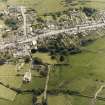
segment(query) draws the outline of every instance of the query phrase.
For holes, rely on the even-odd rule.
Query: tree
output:
[[[43,23],[44,21],[41,17],[37,17],[36,20],[39,22]]]
[[[6,60],[4,59],[0,59],[0,65],[1,65],[5,64]]]
[[[52,18],[55,20],[57,20],[57,18],[55,14],[52,14]]]
[[[27,63],[31,62],[30,61],[30,56],[25,56],[24,58],[24,62]]]
[[[40,73],[41,76],[46,77],[48,73],[47,70],[41,70]]]
[[[38,51],[35,49],[31,49],[31,53],[36,53]]]
[[[86,15],[87,16],[89,17],[93,15],[96,11],[96,9],[85,7],[84,6],[83,11]]]
[[[55,55],[51,55],[51,58],[52,60],[57,58],[56,57]]]
[[[6,38],[8,35],[8,33],[6,32],[2,34],[2,38]]]
[[[33,61],[32,63],[38,65],[43,64],[42,60],[40,58],[36,57],[35,58],[34,56]]]
[[[61,63],[62,62],[65,60],[65,57],[61,55],[59,59]]]
[[[8,18],[5,20],[5,24],[9,27],[10,27],[14,30],[16,30],[18,27],[17,23],[18,25],[18,20],[15,18]]]

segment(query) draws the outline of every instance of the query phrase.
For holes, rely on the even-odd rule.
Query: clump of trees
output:
[[[36,57],[34,57],[33,60],[32,64],[33,62],[33,66],[34,64],[39,65],[43,64],[42,60],[40,58]]]
[[[31,62],[30,61],[30,56],[25,56],[24,58],[24,62],[27,63]]]
[[[85,7],[81,10],[87,15],[85,16],[91,17],[96,11],[96,9],[87,7]]]
[[[5,32],[2,34],[2,38],[5,38],[9,35],[7,34],[9,33]]]
[[[85,40],[81,40],[80,43],[81,46],[85,46],[92,43],[93,42],[95,41],[92,39],[83,39]]]
[[[7,18],[5,21],[5,23],[6,25],[14,30],[16,30],[18,27],[18,20],[15,18]]]
[[[0,60],[0,65],[1,65],[5,64],[6,60],[2,58]]]

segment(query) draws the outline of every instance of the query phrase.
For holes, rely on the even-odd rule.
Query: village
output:
[[[20,76],[21,76],[21,81],[20,79],[21,84],[27,85],[27,84],[32,82],[34,77],[45,78],[44,89],[38,89],[41,91],[31,90],[24,90],[22,91],[19,86],[19,88],[15,88],[7,85],[0,80],[0,84],[1,84],[5,87],[9,88],[9,89],[18,93],[27,92],[27,91],[32,93],[33,95],[33,105],[48,105],[47,101],[48,85],[50,77],[50,72],[52,72],[55,66],[69,65],[71,66],[66,58],[69,55],[77,54],[82,52],[83,49],[88,50],[83,47],[88,44],[89,44],[95,40],[96,40],[105,36],[105,10],[95,11],[88,16],[87,15],[83,10],[75,9],[65,11],[61,12],[42,14],[44,15],[38,15],[36,11],[37,10],[35,10],[31,8],[26,8],[25,6],[9,5],[8,5],[6,9],[2,11],[0,11],[0,21],[4,21],[4,25],[0,25],[0,35],[1,33],[0,40],[0,65],[7,64],[14,64],[16,68],[16,72],[15,75]],[[49,54],[47,55],[48,59],[44,59],[44,55],[45,53]],[[26,66],[27,66],[25,71],[22,69]],[[60,90],[65,93],[67,92],[62,90]],[[49,91],[49,93],[53,94],[54,93]],[[37,57],[38,53],[40,55]],[[35,95],[38,94],[38,97]],[[11,99],[13,101],[14,99],[15,98]],[[93,33],[93,35],[90,34]],[[37,100],[39,99],[40,101]]]
[[[67,12],[67,13],[58,13],[58,15],[61,14],[60,15],[57,20],[56,18],[57,18],[56,14],[54,17],[53,14],[46,16],[48,14],[45,14],[45,16],[37,16],[37,14],[35,10],[26,10],[26,8],[25,7],[11,6],[6,9],[8,10],[1,11],[1,19],[7,21],[7,23],[8,24],[10,24],[10,26],[7,26],[0,29],[2,34],[2,38],[0,40],[0,48],[2,52],[5,49],[13,49],[11,50],[14,56],[22,56],[24,51],[24,55],[28,55],[29,53],[26,51],[31,49],[31,47],[34,47],[37,51],[39,44],[38,46],[38,41],[42,40],[45,38],[52,38],[59,36],[59,34],[65,35],[65,33],[67,37],[74,37],[75,35],[75,38],[79,36],[77,35],[83,33],[83,36],[86,36],[93,31],[96,31],[100,29],[104,29],[105,25],[105,11],[103,10],[98,13],[96,13],[96,15],[95,19],[90,17],[89,19],[85,14],[78,10],[68,11]],[[8,22],[9,21],[11,21],[11,23]],[[13,20],[13,21],[11,20],[12,18]],[[53,18],[55,19],[50,19]]]

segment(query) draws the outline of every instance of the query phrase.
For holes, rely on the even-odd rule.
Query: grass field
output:
[[[105,9],[105,0],[74,0],[72,4],[72,5],[69,6],[74,7],[78,7],[76,8],[80,7],[84,7],[82,6],[89,7],[90,7],[98,9]]]
[[[9,0],[6,2],[1,1],[1,8],[0,9],[5,8],[5,6],[9,4],[9,5],[13,4],[12,5],[18,4],[16,5],[24,5],[28,7],[32,7],[32,8],[36,9],[39,14],[50,12],[53,12],[65,10],[67,8],[63,5],[65,4],[61,2],[64,0]]]
[[[21,87],[22,83],[22,78],[20,77],[16,77],[17,71],[16,70],[16,66],[14,65],[2,65],[4,66],[0,66],[0,81],[7,85],[9,85],[13,87],[17,87],[17,88]],[[14,80],[15,80],[15,81],[14,82]]]
[[[25,72],[29,70],[29,65],[24,65],[23,69],[21,69],[18,73],[16,70],[16,65],[6,64],[7,65],[0,66],[0,81],[6,85],[10,85],[8,86],[18,88],[22,87],[20,88],[25,89],[33,89],[44,88],[45,80],[45,79],[37,77],[32,77],[32,82],[31,82],[28,84],[24,84],[22,83],[22,79],[23,77],[21,76],[17,77],[16,74],[21,73],[19,74],[24,74]],[[1,85],[0,86],[0,98],[3,99],[7,99],[11,101],[13,101],[16,95],[16,93],[9,89]],[[36,74],[35,71],[32,71],[32,75],[35,75]],[[1,105],[1,100],[0,103]],[[17,103],[16,105],[18,105]]]
[[[0,81],[6,85],[11,86],[9,87],[13,87],[20,88],[22,84],[22,80],[21,77],[16,77],[17,72],[16,71],[15,65],[11,65],[7,64],[7,65],[0,66]],[[0,98],[5,99],[7,99],[13,101],[15,99],[16,93],[13,91],[1,85],[0,86]]]
[[[34,54],[33,57],[37,57],[41,59],[44,63],[52,64],[56,64],[58,62],[56,60],[52,60],[48,53],[40,53],[38,52]]]
[[[7,0],[7,2],[4,1],[6,0],[0,0],[0,10],[4,10],[2,9],[6,8],[6,5],[24,5],[28,7],[32,7],[32,8],[36,9],[36,11],[40,14],[51,12],[54,12],[61,11],[65,10],[69,8],[72,8],[77,7],[75,8],[84,7],[82,6],[90,7],[98,9],[105,9],[105,0],[74,0],[72,4],[67,3],[66,5],[64,1],[66,0]]]
[[[49,85],[49,89],[54,88],[64,88],[69,89],[74,91],[79,92],[82,94],[90,96],[94,96],[95,93],[102,84],[105,84],[105,37],[103,38],[97,40],[97,41],[90,45],[85,48],[92,50],[94,52],[83,52],[80,54],[69,56],[70,62],[71,65],[67,67],[57,67],[55,72],[51,73],[51,76]],[[74,98],[73,96],[73,103],[76,103],[72,105],[79,105],[79,104],[78,104],[81,100],[81,98],[80,97]],[[87,103],[89,104],[85,104],[86,105],[89,105],[90,101],[84,100],[82,99],[82,102],[85,103],[89,102]],[[102,91],[101,96],[103,95],[105,98],[104,92],[105,94],[105,91]],[[98,105],[104,105],[100,103],[100,100]],[[83,104],[80,104],[81,105],[85,105],[84,104]],[[104,103],[105,105],[105,102]]]
[[[9,100],[12,101],[15,99],[16,94],[17,93],[1,85],[0,86],[0,98],[3,99]]]
[[[48,105],[71,105],[72,97],[71,96],[59,94],[60,95],[54,96],[48,96]]]
[[[70,66],[66,66],[58,67],[56,69],[54,73],[54,71],[50,74],[50,78],[49,89],[54,88],[64,88],[80,92],[82,94],[86,95],[93,96],[97,90],[100,86],[100,85],[105,83],[105,37],[99,39],[95,42],[92,44],[87,46],[86,48],[94,52],[83,52],[79,54],[69,56],[70,62]],[[17,105],[21,103],[21,105],[30,105],[31,95],[17,95],[14,102],[12,103],[8,101],[3,101],[1,98],[0,103],[1,105],[6,105],[10,104],[11,105]],[[33,77],[32,81],[30,84],[22,85],[22,88],[25,89],[33,89],[33,88],[37,89],[41,87],[42,88],[44,88],[45,79],[40,78],[36,77]],[[88,105],[91,103],[91,99],[80,97],[74,96],[70,96],[71,102],[74,105]],[[62,100],[60,105],[65,105],[65,101],[67,101],[65,97],[67,96],[65,96],[59,95],[61,96],[49,96],[49,105],[53,105],[54,100],[55,101],[58,102],[54,105],[59,105],[60,101],[58,100]],[[13,72],[13,68],[15,68],[15,65],[14,67],[10,65],[4,65],[4,67],[0,66],[0,74],[4,75],[3,71],[4,72],[6,73],[4,74],[10,76],[11,74],[15,74],[16,72],[17,71]],[[13,77],[10,81],[14,81],[13,82],[7,82],[15,86],[17,84],[18,87],[19,81],[17,80],[15,81],[15,83]],[[101,101],[97,101],[97,105],[104,105],[105,103],[105,102]],[[105,91],[101,91],[103,92],[99,95],[105,97]],[[21,99],[23,97],[26,99],[25,104]],[[9,78],[7,80],[5,77],[6,81],[9,81]],[[25,66],[26,69],[29,66]],[[19,100],[20,99],[20,102],[18,102]],[[5,68],[7,69],[4,69]]]
[[[30,94],[24,94],[20,95],[17,95],[14,101],[13,102],[1,99],[0,100],[0,105],[32,105],[32,95]]]

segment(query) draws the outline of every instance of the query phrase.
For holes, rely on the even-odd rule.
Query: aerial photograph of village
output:
[[[0,0],[0,105],[105,105],[105,0]]]

